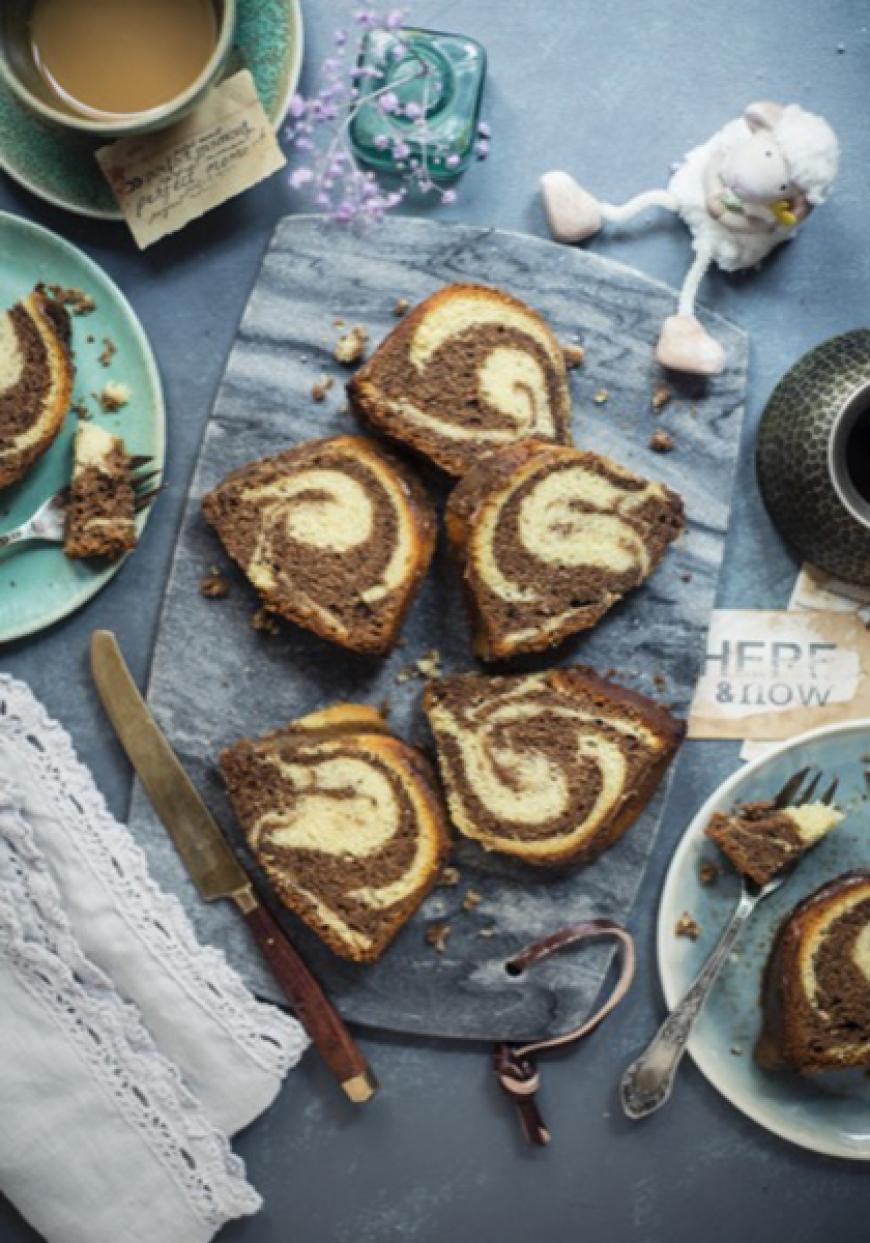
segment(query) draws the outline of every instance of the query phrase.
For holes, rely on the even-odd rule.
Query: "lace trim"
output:
[[[0,855],[8,864],[0,897],[0,949],[23,987],[42,1004],[127,1123],[136,1131],[186,1197],[196,1216],[214,1232],[230,1219],[255,1213],[263,1203],[246,1179],[244,1163],[231,1152],[227,1139],[207,1121],[195,1097],[186,1089],[176,1068],[157,1050],[135,1007],[121,999],[108,977],[83,955],[62,908],[60,896],[46,861],[35,842],[31,829],[14,807],[11,785],[0,782]]]
[[[306,1049],[309,1041],[298,1022],[268,1003],[257,1002],[219,948],[200,944],[179,899],[161,890],[149,875],[146,857],[127,830],[112,816],[88,769],[78,760],[69,735],[45,710],[25,684],[0,673],[0,731],[16,740],[28,764],[35,766],[45,791],[52,797],[65,830],[111,898],[116,911],[188,995],[222,1026],[243,1052],[264,1071],[282,1079]]]

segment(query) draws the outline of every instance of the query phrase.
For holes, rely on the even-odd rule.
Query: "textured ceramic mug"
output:
[[[236,0],[213,0],[218,20],[218,37],[214,50],[195,81],[183,92],[165,103],[149,110],[112,120],[88,118],[62,108],[40,74],[32,55],[29,26],[33,0],[0,0],[0,77],[20,101],[40,119],[80,133],[97,137],[115,138],[162,129],[178,120],[199,103],[210,88],[219,78],[233,44],[236,18]]]
[[[782,536],[809,562],[847,582],[870,586],[870,330],[860,329],[828,340],[805,355],[779,382],[764,411],[759,429],[756,461],[759,485],[766,507]]]

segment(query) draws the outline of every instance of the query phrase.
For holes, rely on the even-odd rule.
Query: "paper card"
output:
[[[244,69],[213,89],[195,110],[170,128],[154,133],[122,139],[97,151],[96,156],[140,249],[145,248],[281,169],[287,163],[260,101],[250,72]]]
[[[690,711],[688,735],[694,738],[781,740],[823,724],[870,716],[870,633],[856,612],[716,610],[712,617],[704,669]]]

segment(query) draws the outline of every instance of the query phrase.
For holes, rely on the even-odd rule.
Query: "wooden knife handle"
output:
[[[242,911],[250,930],[299,1020],[327,1065],[338,1080],[350,1100],[362,1104],[372,1098],[378,1087],[378,1083],[362,1052],[355,1042],[340,1016],[279,925],[266,908],[258,902]]]

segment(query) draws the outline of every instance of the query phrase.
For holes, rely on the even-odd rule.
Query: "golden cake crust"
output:
[[[446,819],[432,770],[422,753],[391,735],[381,714],[363,705],[340,704],[257,739],[246,739],[224,750],[219,762],[235,813],[252,849],[281,901],[304,921],[336,955],[354,962],[371,962],[378,958],[434,885],[450,845]]]
[[[463,475],[483,454],[530,435],[570,445],[571,400],[563,351],[546,322],[531,308],[504,291],[476,284],[454,284],[437,291],[407,314],[347,385],[351,406],[372,428],[409,447],[454,477]]]
[[[660,705],[638,693],[603,678],[589,667],[579,666],[511,677],[461,674],[429,682],[422,702],[434,736],[451,819],[461,833],[480,842],[485,848],[513,856],[532,865],[551,867],[589,861],[615,843],[628,829],[652,797],[683,736],[685,726]]]
[[[499,661],[518,654],[548,650],[570,635],[594,626],[622,595],[641,584],[660,563],[669,545],[684,528],[682,501],[671,489],[636,475],[600,454],[528,439],[488,455],[468,472],[450,495],[446,512],[447,535],[462,573],[466,598],[474,625],[476,653],[485,661]],[[615,566],[582,560],[593,538],[610,550]],[[564,496],[545,497],[535,509],[536,497],[564,477]]]
[[[267,609],[353,651],[382,654],[393,646],[431,560],[436,536],[435,510],[421,483],[406,465],[365,437],[341,436],[307,443],[238,468],[202,499],[203,512],[231,556],[246,573]]]

